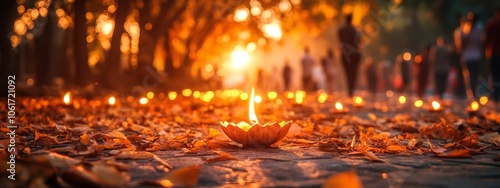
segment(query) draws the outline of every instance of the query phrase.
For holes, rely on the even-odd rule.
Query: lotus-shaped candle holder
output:
[[[259,124],[257,118],[255,114],[254,105],[254,89],[252,88],[249,107],[249,116],[251,124],[244,122],[235,123],[226,121],[220,122],[221,127],[224,133],[231,139],[236,142],[241,143],[245,147],[268,147],[284,138],[290,129],[291,121],[273,122],[263,124]]]
[[[263,125],[258,123],[251,125],[245,122],[241,122],[236,124],[231,122],[220,122],[223,132],[232,140],[236,142],[240,143],[245,147],[267,147],[279,141],[285,137],[291,125],[290,121],[274,122],[263,124]]]

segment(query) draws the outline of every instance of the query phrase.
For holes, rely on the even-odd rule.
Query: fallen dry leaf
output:
[[[210,158],[206,160],[208,163],[219,162],[219,161],[234,160],[239,160],[232,155],[226,152],[222,151],[214,151],[215,154],[216,152],[219,156],[218,157]]]
[[[352,171],[341,172],[334,175],[330,176],[322,186],[324,188],[361,188],[363,187],[361,182],[355,170],[350,170]]]
[[[97,164],[93,166],[92,165],[91,172],[95,174],[98,179],[99,179],[102,186],[107,187],[121,187],[125,186],[129,183],[130,179],[129,175],[125,172],[120,172],[115,166],[104,164]]]
[[[453,150],[450,152],[446,154],[442,154],[436,155],[440,157],[453,158],[471,158],[470,151],[466,149],[456,149],[458,150]]]
[[[159,184],[164,187],[193,187],[197,185],[199,173],[202,167],[198,166],[188,166],[190,167],[185,167],[177,169],[174,170],[158,181]]]
[[[362,152],[370,161],[375,162],[381,162],[388,163],[387,161],[376,156],[373,152],[369,151],[364,151],[366,152]]]
[[[433,146],[430,141],[431,140],[427,139],[429,146],[432,152],[434,152],[434,153],[439,155],[440,154],[445,153],[443,152],[447,151],[447,149],[442,147],[437,146]]]
[[[118,159],[153,159],[159,162],[166,167],[170,169],[174,168],[168,163],[154,154],[149,152],[143,151],[123,151],[121,152],[115,156]]]

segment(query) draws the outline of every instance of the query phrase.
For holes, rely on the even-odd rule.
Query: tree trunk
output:
[[[88,65],[88,52],[86,38],[87,36],[86,31],[87,31],[85,14],[86,14],[85,4],[86,0],[75,0],[75,17],[74,21],[75,23],[73,39],[73,50],[75,59],[76,67],[75,76],[74,78],[76,86],[85,87],[89,82],[91,76],[90,73],[90,69]]]
[[[112,36],[111,41],[111,47],[108,53],[108,56],[104,65],[103,66],[103,70],[100,72],[101,76],[101,82],[104,88],[115,90],[118,89],[117,84],[119,84],[120,78],[119,79],[120,73],[119,73],[121,58],[121,53],[120,49],[121,41],[121,36],[125,30],[124,28],[124,24],[128,15],[130,8],[130,1],[120,0],[116,11],[117,12],[115,21],[115,25]]]
[[[56,69],[51,64],[50,58],[51,54],[50,49],[52,49],[54,23],[52,14],[47,14],[47,21],[43,29],[41,36],[36,37],[35,40],[36,58],[37,56],[36,63],[36,82],[35,82],[38,87],[43,87],[50,86],[54,77],[54,71],[50,69]],[[51,4],[49,8],[49,12],[52,11],[53,4]]]
[[[16,67],[16,63],[13,62],[13,52],[9,35],[13,30],[14,21],[17,13],[16,10],[16,5],[17,7],[16,1],[2,1],[0,11],[0,23],[4,24],[0,29],[0,67],[2,67],[0,71],[1,80],[0,83],[0,89],[1,93],[6,95],[7,91],[7,79],[6,81],[8,75],[14,75],[19,72]],[[22,75],[17,75],[16,79],[18,79]]]

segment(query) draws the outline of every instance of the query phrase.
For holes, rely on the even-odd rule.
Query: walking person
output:
[[[434,83],[436,93],[441,99],[447,89],[448,84],[447,84],[450,67],[450,46],[446,45],[443,37],[441,36],[436,40],[436,45],[431,48],[430,57],[430,61],[432,69],[434,73]]]
[[[288,58],[287,60],[286,58],[285,63],[283,70],[283,75],[284,87],[285,91],[289,91],[290,90],[291,76],[291,71],[292,73],[290,65]]]
[[[460,37],[457,37],[460,41],[457,43],[461,45],[458,46],[462,53],[461,60],[463,63],[464,61],[468,71],[470,89],[468,93],[472,92],[473,96],[468,96],[478,98],[477,93],[478,92],[474,92],[479,89],[477,84],[479,75],[479,65],[481,61],[481,39],[483,31],[479,28],[477,24],[478,18],[474,13],[470,12],[466,14],[467,21],[462,28],[460,33]]]
[[[361,35],[353,25],[352,22],[352,14],[348,14],[345,18],[345,25],[339,29],[338,34],[339,39],[341,43],[342,50],[342,61],[344,69],[346,74],[348,85],[348,92],[349,98],[353,96],[354,91],[357,78],[357,72],[361,56],[361,52],[359,46],[361,38]]]
[[[420,55],[416,56],[414,61],[415,61],[417,68],[417,73],[416,78],[417,84],[416,93],[418,97],[422,99],[425,95],[429,80],[429,71],[430,67],[429,58],[429,54],[430,46],[425,46]]]
[[[500,5],[496,10],[495,16],[488,21],[485,28],[486,56],[490,62],[491,72],[493,80],[493,99],[495,102],[498,110],[500,107]]]
[[[326,79],[326,88],[327,92],[331,93],[334,91],[335,87],[334,81],[335,69],[335,62],[333,52],[330,48],[327,52],[327,56],[322,59],[321,63]]]
[[[304,51],[304,55],[301,60],[302,70],[302,86],[305,91],[313,91],[315,86],[314,87],[313,77],[312,79],[313,73],[314,61],[311,55],[310,56],[309,48],[307,47],[305,47]]]

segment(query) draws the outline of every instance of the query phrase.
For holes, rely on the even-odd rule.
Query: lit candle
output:
[[[469,115],[472,116],[476,115],[479,110],[479,103],[477,101],[473,101],[467,108],[468,109],[466,109]]]
[[[419,99],[415,101],[414,104],[415,107],[420,108],[423,106],[423,101]]]
[[[406,102],[406,97],[404,96],[400,96],[398,100],[401,105],[405,104]]]
[[[440,103],[436,101],[432,101],[431,103],[431,107],[433,107],[429,109],[429,111],[434,112],[441,112],[442,110],[441,104]]]
[[[353,105],[354,107],[358,107],[359,108],[364,106],[364,101],[361,97],[357,96],[353,98]]]
[[[149,102],[148,98],[143,97],[143,99],[142,97],[139,101],[140,104],[144,105],[148,104],[148,100]]]
[[[348,109],[343,107],[342,103],[338,102],[336,102],[334,106],[334,109],[332,109],[332,113],[337,114],[344,114],[348,112]]]
[[[230,122],[224,121],[225,122],[220,122],[221,128],[228,137],[234,141],[240,143],[245,147],[267,147],[279,141],[284,138],[288,131],[291,125],[290,121],[274,122],[260,124],[255,113],[254,104],[256,97],[254,94],[254,90],[252,87],[252,92],[250,97],[249,110],[249,117],[250,123],[244,122],[244,121],[237,123]]]
[[[72,93],[68,92],[64,95],[63,100],[63,101],[66,105],[70,105],[71,101],[71,94]]]
[[[109,97],[108,102],[111,106],[114,106],[116,102],[116,98],[114,96],[110,96],[112,97]]]

